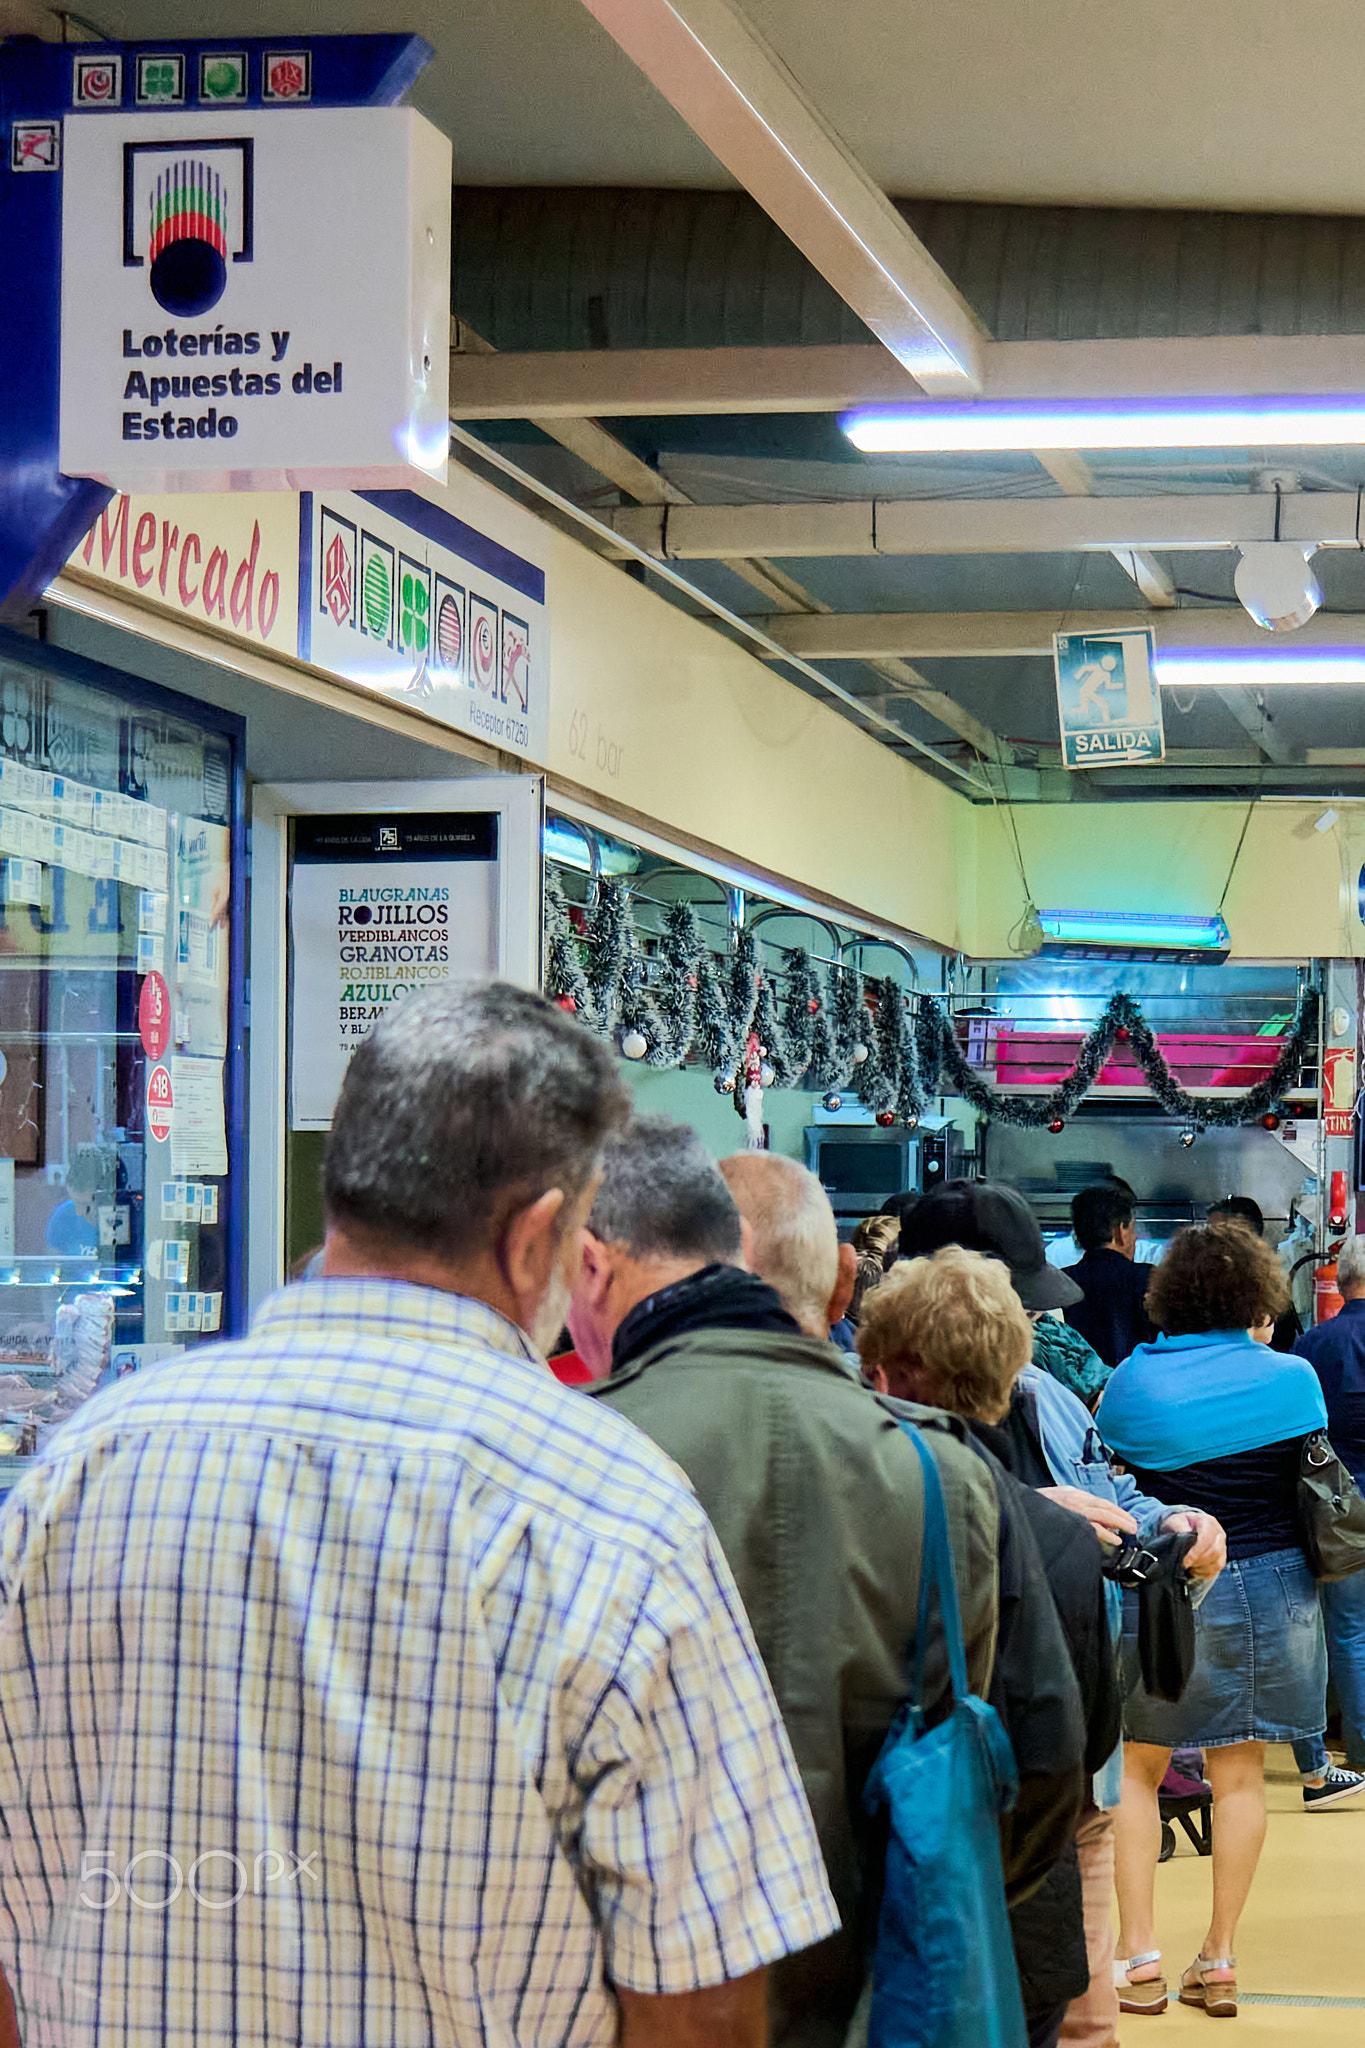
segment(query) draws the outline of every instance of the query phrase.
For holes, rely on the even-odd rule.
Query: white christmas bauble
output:
[[[765,1090],[773,1087],[775,1080],[775,1070],[770,1064],[764,1063],[760,1070],[760,1079],[761,1085]]]
[[[866,1044],[859,1042],[853,1046],[852,1057],[854,1065],[860,1065],[866,1062],[869,1056],[869,1049]]]
[[[647,1042],[643,1034],[637,1030],[631,1030],[624,1034],[621,1043],[622,1052],[627,1059],[638,1061],[645,1057],[648,1049]]]

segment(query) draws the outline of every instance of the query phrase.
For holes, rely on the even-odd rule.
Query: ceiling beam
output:
[[[775,557],[950,555],[1212,550],[1273,538],[1276,500],[1267,493],[1226,493],[1151,497],[1105,497],[863,500],[832,503],[676,507],[667,512],[622,510],[612,515],[613,527],[638,546],[669,560],[719,559],[754,553]],[[1297,492],[1281,498],[1281,538],[1318,546],[1356,548],[1361,503],[1353,492]]]
[[[790,71],[730,0],[583,0],[593,15],[693,130],[924,390],[942,396],[967,397],[981,389],[980,354],[985,332],[969,305],[885,195],[820,114]]]
[[[1319,614],[1291,635],[1271,635],[1256,626],[1240,605],[1167,611],[1156,621],[1144,610],[1083,611],[838,614],[764,620],[766,631],[788,651],[809,660],[882,660],[894,656],[916,660],[959,658],[1051,656],[1054,632],[1089,633],[1153,624],[1159,649],[1222,649],[1263,653],[1304,649],[1354,651],[1365,649],[1365,614]]]
[[[1151,552],[1144,549],[1125,547],[1110,550],[1114,559],[1135,584],[1150,606],[1163,609],[1174,608],[1178,600],[1173,578]],[[1095,478],[1088,464],[1074,450],[1034,450],[1037,460],[1059,485],[1065,495],[1075,497],[1093,497],[1096,493]]]
[[[831,412],[862,404],[923,402],[926,394],[885,349],[872,343],[840,345],[512,352],[489,358],[453,357],[449,394],[452,416],[461,420],[581,416]],[[981,342],[982,397],[997,400],[1128,400],[1171,397],[1334,396],[1357,398],[1365,385],[1365,335],[1186,337],[1069,341]]]
[[[640,459],[611,432],[592,419],[560,418],[542,423],[547,433],[591,468],[644,505],[659,507],[690,503],[686,493]],[[1015,752],[992,728],[901,660],[893,658],[868,665],[887,683],[899,701],[912,701],[989,761],[1012,763]],[[829,610],[797,581],[759,556],[729,559],[728,567],[780,615],[820,613]],[[452,357],[467,354],[487,357],[494,353],[490,344],[464,321],[452,315]]]
[[[1266,762],[1279,766],[1302,762],[1303,755],[1280,738],[1273,716],[1267,707],[1261,693],[1247,687],[1219,688],[1217,694],[1237,722],[1252,740]]]

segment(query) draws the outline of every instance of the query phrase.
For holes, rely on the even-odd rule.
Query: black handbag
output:
[[[1325,1431],[1317,1431],[1303,1441],[1297,1499],[1305,1557],[1316,1580],[1330,1582],[1341,1580],[1365,1568],[1365,1501],[1353,1477],[1335,1451]]]
[[[1138,1593],[1137,1633],[1142,1685],[1148,1695],[1173,1703],[1179,1701],[1192,1674],[1196,1656],[1195,1622],[1184,1559],[1196,1541],[1196,1531],[1172,1531],[1155,1534],[1144,1542],[1132,1540],[1106,1562],[1105,1572],[1127,1591]]]

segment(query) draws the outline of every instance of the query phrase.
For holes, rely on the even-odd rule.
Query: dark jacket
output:
[[[1302,1334],[1293,1349],[1311,1364],[1319,1377],[1327,1409],[1329,1434],[1334,1448],[1360,1484],[1365,1483],[1365,1299],[1348,1299],[1338,1315]]]
[[[983,1424],[972,1425],[979,1446],[994,1459],[1003,1501],[1025,1521],[1034,1540],[1066,1641],[1080,1696],[1086,1732],[1084,1767],[1089,1776],[1099,1770],[1111,1755],[1121,1735],[1121,1701],[1100,1548],[1090,1523],[1021,1484],[1011,1474],[1014,1447],[1006,1433]],[[1073,1840],[1069,1842],[1035,1894],[1011,1907],[1011,1926],[1026,2011],[1043,2014],[1085,1992],[1089,1979],[1080,1874]],[[1027,1427],[1028,1403],[1017,1400],[1016,1412]]]
[[[591,1391],[639,1425],[684,1468],[710,1518],[734,1574],[786,1723],[843,1921],[840,1935],[774,1966],[769,1981],[772,2048],[841,2048],[864,1982],[875,1935],[882,1838],[862,1807],[862,1789],[905,1691],[917,1609],[923,1514],[920,1463],[895,1418],[829,1345],[802,1335],[763,1282],[729,1269],[712,1269],[643,1302],[618,1330],[612,1377]],[[925,1431],[944,1482],[972,1684],[984,1692],[990,1684],[996,1638],[998,1517],[996,1488],[983,1463],[933,1414]],[[932,1659],[928,1687],[936,1700],[947,1691],[942,1654]]]
[[[1153,1270],[1132,1260],[1110,1247],[1087,1252],[1078,1263],[1064,1270],[1083,1290],[1083,1300],[1064,1308],[1065,1318],[1087,1341],[1107,1366],[1116,1368],[1139,1344],[1152,1342],[1156,1333],[1145,1312],[1144,1301]]]

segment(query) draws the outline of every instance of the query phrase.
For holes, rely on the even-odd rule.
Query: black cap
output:
[[[994,1256],[1007,1265],[1016,1292],[1025,1310],[1038,1311],[1065,1307],[1083,1299],[1083,1290],[1062,1271],[1047,1264],[1041,1231],[1026,1201],[1016,1190],[1004,1184],[958,1180],[945,1183],[921,1199],[902,1223],[900,1253],[903,1258],[927,1255],[949,1244]]]

